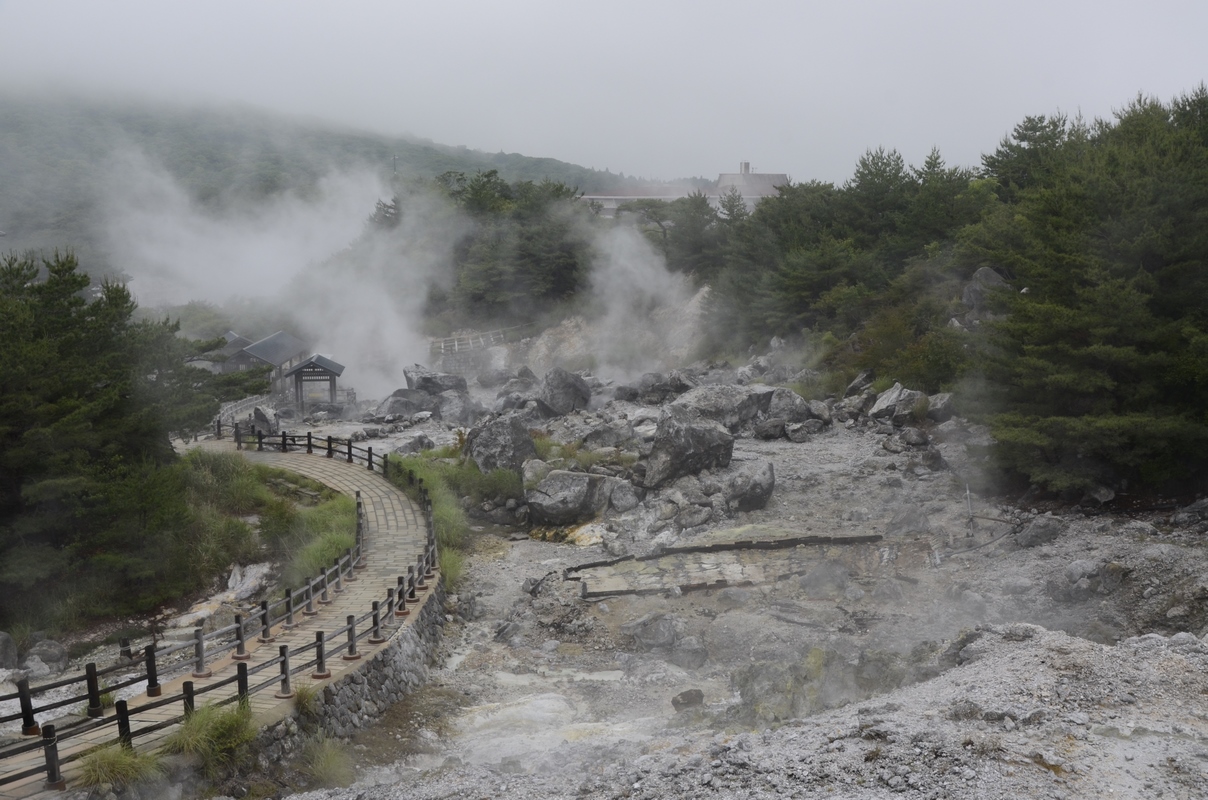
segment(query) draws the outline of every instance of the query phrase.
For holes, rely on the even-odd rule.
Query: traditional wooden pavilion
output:
[[[289,369],[283,377],[287,380],[292,377],[294,384],[295,401],[300,412],[304,411],[308,395],[306,384],[328,382],[328,402],[335,404],[337,395],[337,378],[344,372],[344,366],[319,354],[314,354]]]

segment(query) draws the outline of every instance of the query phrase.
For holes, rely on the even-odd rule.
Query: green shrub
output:
[[[351,784],[355,777],[353,760],[346,746],[337,741],[320,736],[308,741],[302,750],[303,772],[317,784],[325,788],[343,787]]]
[[[547,461],[551,459],[553,448],[559,445],[544,432],[532,431],[531,436],[538,458],[543,461]]]
[[[122,788],[129,787],[144,781],[159,777],[163,772],[159,757],[153,754],[143,753],[128,749],[118,744],[112,744],[94,750],[85,755],[81,760],[79,782],[86,787],[95,787],[107,784]]]
[[[464,578],[465,568],[464,557],[459,550],[450,547],[441,549],[438,554],[439,568],[441,574],[449,591],[455,591]]]
[[[255,738],[256,732],[249,707],[242,703],[224,707],[209,705],[197,709],[182,721],[181,725],[164,739],[160,749],[165,754],[192,754],[200,757],[206,774],[212,776],[235,762],[240,749]]]
[[[353,530],[340,532],[334,531],[324,532],[297,551],[283,572],[283,580],[287,585],[296,586],[317,575],[325,569],[331,567],[335,559],[344,554],[346,550],[356,546],[355,526]]]
[[[293,701],[295,709],[301,717],[312,717],[318,712],[321,689],[317,684],[310,683],[293,685],[294,693]]]

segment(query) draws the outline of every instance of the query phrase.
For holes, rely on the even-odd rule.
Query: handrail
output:
[[[76,738],[85,732],[114,725],[120,731],[114,740],[100,743],[132,746],[133,737],[154,732],[180,722],[186,714],[136,730],[130,730],[130,718],[182,701],[190,710],[195,697],[239,682],[240,693],[216,702],[228,704],[280,682],[284,691],[288,685],[287,676],[324,663],[318,643],[338,642],[326,652],[329,656],[347,651],[343,658],[360,658],[354,643],[368,638],[371,643],[385,641],[381,630],[395,625],[408,613],[406,605],[417,600],[417,590],[424,588],[424,576],[431,576],[436,565],[436,545],[431,503],[426,488],[411,470],[403,472],[408,486],[418,486],[427,535],[423,551],[405,578],[400,575],[397,586],[388,588],[383,602],[373,600],[371,609],[358,616],[349,614],[344,625],[328,632],[320,631],[316,640],[290,649],[282,646],[283,653],[252,666],[240,661],[238,674],[195,688],[188,681],[183,692],[160,698],[155,657],[197,646],[196,676],[205,668],[206,642],[236,632],[232,640],[208,650],[212,656],[242,646],[245,635],[261,629],[267,633],[298,609],[291,604],[295,596],[289,589],[280,601],[261,604],[261,613],[204,634],[196,627],[193,639],[167,647],[149,645],[136,657],[130,650],[128,641],[123,641],[119,662],[101,669],[90,663],[84,675],[63,679],[31,689],[25,681],[18,682],[18,692],[4,695],[0,700],[22,700],[22,712],[0,718],[0,723],[24,719],[24,734],[43,737],[0,751],[0,761],[40,749],[45,749],[47,775],[56,775],[61,766],[79,759],[94,747],[60,757],[56,743]],[[305,582],[296,596],[312,602],[317,588],[325,593],[334,573],[337,587],[343,579],[352,579],[364,556],[365,509],[357,492],[356,544],[318,576]],[[119,700],[115,713],[106,716],[99,695],[147,680],[149,695],[157,699],[131,708]],[[351,463],[358,461],[389,479],[391,468],[401,468],[385,454],[374,454],[372,447],[359,448],[350,440],[340,441],[341,453]],[[47,725],[41,730],[35,714],[87,701],[89,717],[68,725]],[[50,690],[83,682],[88,684],[89,692],[35,707],[31,699]],[[279,438],[282,450],[303,448],[315,453],[313,437],[284,434]],[[98,677],[142,664],[144,669],[111,686],[99,687]],[[281,672],[253,687],[245,686],[248,677],[284,663]],[[1,786],[44,771],[40,768],[0,776]],[[315,650],[316,657],[289,667],[289,657]],[[336,440],[326,439],[326,457],[334,457]],[[277,617],[271,612],[286,605],[286,612]],[[263,447],[263,436],[256,443]]]

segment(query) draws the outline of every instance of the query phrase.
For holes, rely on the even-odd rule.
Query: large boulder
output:
[[[524,421],[516,415],[507,415],[491,421],[479,427],[472,429],[467,437],[467,452],[482,472],[487,472],[499,468],[508,469],[519,472],[526,460],[537,457],[536,450]]]
[[[684,475],[699,473],[701,470],[727,466],[730,462],[733,450],[733,437],[723,425],[692,413],[689,409],[672,404],[665,408],[658,422],[650,454],[647,459],[644,485],[648,488],[655,488]]]
[[[810,404],[798,394],[790,389],[781,387],[774,389],[771,395],[767,413],[768,419],[780,419],[787,423],[802,422],[811,417]]]
[[[895,383],[893,387],[880,394],[867,414],[875,420],[887,421],[900,427],[913,420],[918,407],[927,400],[927,396],[921,392],[904,388],[900,383]]]
[[[945,392],[932,395],[928,398],[928,405],[927,418],[938,423],[943,423],[951,419],[954,415],[954,406],[951,393]]]
[[[510,371],[505,369],[487,369],[480,372],[476,378],[478,385],[484,388],[493,388],[504,384],[516,376]]]
[[[752,387],[730,384],[700,386],[685,393],[671,402],[670,406],[688,409],[704,417],[718,422],[731,431],[735,431],[742,425],[755,419],[758,414],[767,412],[774,392],[770,387],[762,386]]]
[[[542,382],[540,393],[540,399],[560,414],[568,414],[575,410],[588,407],[591,395],[591,389],[582,377],[559,367],[554,367],[545,376]]]
[[[379,404],[374,413],[375,416],[382,417],[393,415],[408,417],[419,412],[431,412],[435,415],[439,415],[439,403],[436,398],[426,392],[410,388],[400,388]]]
[[[651,405],[659,405],[675,398],[696,387],[697,383],[688,375],[677,370],[666,373],[646,373],[642,375],[636,387],[637,398],[640,402]]]
[[[446,391],[452,391],[467,392],[468,388],[465,378],[461,376],[433,371],[417,365],[403,370],[408,388],[425,392],[431,395],[437,395]]]
[[[12,670],[17,668],[18,664],[18,650],[14,640],[7,632],[0,631],[0,669],[7,670]]]
[[[583,437],[583,446],[590,449],[597,449],[605,447],[620,447],[633,440],[634,432],[632,424],[626,419],[617,419],[594,428]]]
[[[773,492],[775,484],[774,468],[771,461],[737,463],[724,477],[724,495],[730,506],[741,511],[748,511],[764,507]]]
[[[875,372],[871,369],[867,369],[860,372],[847,387],[842,397],[847,398],[857,396],[870,389],[875,381]]]
[[[1065,523],[1058,518],[1045,514],[1032,520],[1025,529],[1018,534],[1015,541],[1022,547],[1036,547],[1053,541],[1065,530]]]
[[[603,512],[608,507],[612,491],[620,481],[614,478],[589,473],[552,470],[533,487],[525,491],[525,500],[528,505],[532,521],[537,524],[568,525],[587,520]]]
[[[962,303],[971,309],[978,311],[985,309],[990,294],[998,289],[1009,288],[1009,284],[996,272],[988,267],[981,267],[973,275],[970,281],[964,288],[962,292]]]
[[[444,421],[456,425],[472,425],[483,411],[466,391],[447,390],[436,396],[440,418]]]
[[[70,654],[65,646],[53,640],[44,639],[32,645],[25,657],[27,662],[37,659],[48,668],[52,674],[60,673],[67,669]]]

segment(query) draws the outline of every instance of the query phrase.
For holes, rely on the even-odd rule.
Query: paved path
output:
[[[342,593],[332,595],[330,605],[317,605],[314,617],[296,613],[296,627],[285,631],[281,625],[274,628],[275,642],[262,644],[248,638],[249,668],[277,656],[279,645],[289,645],[291,649],[314,642],[316,630],[334,630],[344,625],[347,614],[362,615],[376,599],[385,605],[385,594],[422,554],[427,534],[419,507],[379,474],[362,467],[317,454],[243,451],[249,461],[298,473],[351,496],[360,491],[366,514],[365,569],[356,571]],[[388,643],[390,638],[419,615],[414,613],[387,629],[387,643],[372,645],[362,639],[357,645],[363,659],[349,662],[336,655],[326,660],[332,677],[317,682],[305,676],[294,676],[294,686],[309,684],[320,686],[340,679]],[[292,700],[277,699],[270,688],[252,695],[251,704],[258,726],[270,725],[293,712]],[[187,673],[162,682],[164,697],[181,693],[183,681],[193,679],[196,690],[234,674],[235,665],[228,655],[207,665],[213,672],[212,678],[193,678]],[[61,793],[43,790],[44,775],[0,787],[0,798],[59,797]],[[86,734],[62,743],[60,758],[117,737],[116,727],[110,724],[90,737]],[[183,707],[174,704],[140,714],[132,720],[135,729],[180,715]],[[19,772],[45,762],[41,749],[14,760],[0,760],[0,772]],[[136,738],[135,745],[141,752],[155,749],[173,728]],[[79,761],[63,768],[69,790],[78,788]],[[210,441],[198,445],[213,450],[235,452],[230,442]],[[272,666],[250,679],[253,686],[278,673]],[[151,700],[143,694],[127,701],[131,710]],[[217,692],[198,699],[199,704],[226,696]]]

